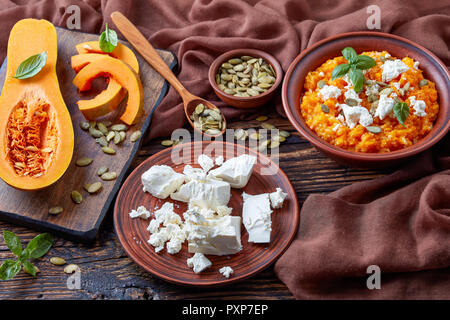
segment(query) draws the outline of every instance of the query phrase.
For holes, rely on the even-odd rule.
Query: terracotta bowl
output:
[[[284,108],[290,121],[300,134],[317,148],[339,163],[357,167],[384,167],[398,164],[428,149],[444,137],[449,130],[450,124],[450,93],[449,89],[450,75],[445,65],[430,51],[411,41],[394,35],[376,32],[352,32],[338,35],[322,40],[301,53],[291,64],[286,74],[282,89],[282,99]],[[380,51],[387,50],[391,55],[401,58],[408,56],[421,63],[419,67],[424,71],[424,77],[434,82],[438,92],[438,100],[440,107],[438,117],[431,132],[424,138],[414,145],[400,150],[386,153],[364,153],[348,151],[328,143],[317,136],[306,124],[300,112],[300,104],[303,91],[304,80],[308,72],[314,70],[326,61],[341,55],[341,50],[348,46],[352,47],[359,53],[365,51]]]
[[[262,105],[269,101],[274,94],[281,83],[283,78],[283,71],[281,66],[277,60],[271,55],[263,51],[252,49],[235,49],[237,50],[232,50],[225,53],[216,58],[211,65],[209,71],[209,81],[217,96],[227,104],[239,108],[254,108]],[[248,55],[257,58],[261,58],[263,59],[272,66],[276,73],[276,80],[273,86],[265,92],[259,95],[251,97],[238,97],[227,94],[219,88],[215,81],[215,76],[222,64],[230,59],[239,57],[244,55]]]

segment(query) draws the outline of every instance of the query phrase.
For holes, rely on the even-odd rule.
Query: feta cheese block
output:
[[[207,172],[214,167],[214,160],[207,156],[208,155],[201,154],[200,156],[199,154],[198,160],[197,160],[199,164],[205,172]]]
[[[182,222],[181,217],[177,214],[174,211],[174,207],[173,203],[167,202],[165,202],[162,207],[158,210],[154,212],[155,220],[161,223],[165,226],[169,224],[169,223],[176,224],[181,224]]]
[[[204,170],[200,168],[193,168],[192,166],[188,165],[187,164],[184,168],[183,173],[186,177],[186,181],[197,180],[203,181],[206,180],[206,174]]]
[[[212,264],[210,260],[206,258],[203,254],[199,253],[195,253],[193,257],[187,259],[187,263],[188,267],[193,269],[194,273],[199,273],[210,267],[211,267]]]
[[[235,216],[227,216],[210,219],[203,219],[194,214],[195,218],[187,219],[183,230],[186,232],[188,243],[188,251],[191,253],[200,253],[220,256],[234,254],[242,250],[240,226],[241,226],[241,217]],[[196,220],[200,222],[199,224],[195,223]]]
[[[249,235],[248,242],[259,243],[270,243],[271,225],[271,213],[272,213],[269,194],[267,193],[256,195],[249,195],[244,192],[242,195],[244,200],[242,216],[243,223]]]
[[[223,181],[212,179],[208,179],[204,181],[192,180],[181,186],[177,192],[171,194],[170,197],[174,200],[185,202],[193,206],[197,206],[201,208],[206,208],[214,210],[218,207],[227,205],[231,196],[231,188],[229,183]]]
[[[133,209],[129,214],[131,218],[139,218],[137,217],[144,219],[148,219],[150,216],[151,215],[149,211],[143,206],[139,206],[136,210]]]
[[[230,159],[226,161],[219,167],[210,171],[208,176],[221,179],[227,182],[234,188],[242,188],[246,186],[251,175],[256,161],[256,157],[244,154],[237,157]]]
[[[215,163],[217,166],[221,166],[222,165],[224,161],[224,157],[223,156],[219,156],[215,158]]]
[[[167,198],[170,194],[176,191],[185,181],[185,175],[175,172],[171,167],[164,165],[155,165],[145,172],[143,174],[141,177],[144,192],[148,192],[154,196],[158,198],[163,199]]]
[[[287,193],[284,193],[282,189],[280,188],[276,188],[276,191],[269,194],[269,196],[272,208],[274,209],[278,209],[282,208],[282,206],[286,197],[287,197]]]
[[[396,60],[387,60],[382,66],[383,70],[382,75],[382,81],[385,82],[389,82],[394,79],[398,77],[400,74],[409,70],[409,67],[399,59],[394,59]]]
[[[231,267],[227,266],[220,268],[219,271],[224,277],[229,278],[234,272],[234,271]]]

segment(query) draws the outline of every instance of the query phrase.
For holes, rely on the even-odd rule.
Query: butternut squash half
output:
[[[54,26],[46,20],[24,19],[16,23],[10,33],[7,51],[7,65],[6,76],[0,99],[0,176],[3,181],[16,188],[24,190],[37,190],[51,185],[61,177],[69,166],[72,157],[74,144],[74,134],[70,115],[61,94],[56,72],[57,52],[57,35]],[[21,80],[14,78],[18,66],[29,57],[44,51],[48,52],[45,66],[33,77]]]
[[[79,73],[74,77],[73,84],[81,91],[90,90],[92,81],[99,76],[107,76],[118,82],[121,86],[127,90],[128,94],[127,104],[125,110],[120,119],[124,122],[129,125],[135,124],[143,112],[143,106],[144,98],[142,84],[137,74],[124,62],[106,55],[98,60],[89,64],[85,67],[81,69]]]

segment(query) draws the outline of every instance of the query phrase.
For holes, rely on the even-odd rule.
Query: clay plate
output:
[[[290,121],[300,134],[318,149],[340,163],[358,167],[384,167],[400,163],[426,150],[438,142],[450,129],[450,95],[449,84],[450,74],[446,67],[433,53],[421,46],[411,41],[401,37],[389,34],[377,32],[350,32],[331,37],[318,42],[300,54],[291,64],[287,72],[283,83],[282,94],[283,106]],[[400,58],[408,56],[420,62],[419,68],[424,71],[424,77],[435,82],[438,93],[438,99],[440,110],[433,128],[430,133],[414,145],[400,150],[386,153],[364,153],[348,151],[333,145],[319,138],[306,124],[299,110],[301,97],[303,93],[303,84],[307,73],[315,69],[328,60],[341,55],[341,50],[348,46],[352,47],[359,53],[365,51],[381,51],[386,50],[393,56]]]
[[[139,265],[147,271],[160,278],[176,284],[195,286],[212,286],[228,284],[242,280],[254,275],[271,265],[287,248],[296,234],[299,223],[299,208],[296,194],[287,177],[276,164],[267,157],[240,145],[221,142],[205,142],[181,144],[164,150],[147,159],[132,172],[123,185],[118,195],[114,210],[114,219],[115,229],[121,243],[127,254]],[[131,210],[143,205],[152,212],[166,201],[174,202],[176,213],[181,214],[187,209],[187,205],[178,201],[158,199],[142,191],[141,175],[153,165],[168,165],[178,172],[182,172],[185,165],[190,164],[195,167],[199,167],[196,161],[198,155],[203,153],[215,157],[222,154],[226,160],[244,153],[258,156],[258,160],[248,184],[244,189],[231,189],[232,194],[229,206],[233,208],[232,215],[242,215],[242,192],[253,194],[272,192],[278,187],[282,188],[288,195],[282,208],[274,211],[272,215],[272,223],[271,242],[267,244],[258,244],[248,243],[248,235],[243,225],[241,225],[241,238],[243,249],[239,253],[228,256],[220,256],[206,255],[213,265],[202,273],[196,274],[186,265],[186,260],[194,255],[187,252],[187,240],[183,245],[182,249],[178,254],[170,255],[165,249],[159,253],[155,253],[154,249],[147,241],[151,235],[146,229],[150,220],[144,220],[139,218],[131,219],[128,214]],[[233,267],[234,274],[228,279],[219,273],[219,269],[225,266]]]

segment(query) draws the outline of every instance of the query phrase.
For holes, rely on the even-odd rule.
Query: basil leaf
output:
[[[356,62],[355,64],[356,68],[360,69],[362,70],[371,68],[375,66],[376,65],[376,61],[372,58],[368,56],[364,55],[360,55],[356,58]]]
[[[404,102],[398,102],[394,105],[393,110],[394,114],[399,122],[400,123],[404,126],[406,127],[404,123],[404,122],[407,118],[409,116],[410,110],[408,104]]]
[[[35,75],[40,72],[45,65],[46,64],[47,56],[47,52],[43,52],[32,56],[23,61],[18,67],[16,71],[16,76],[15,74],[14,78],[21,79],[25,79],[33,77]]]
[[[355,67],[351,67],[350,70],[349,76],[354,88],[354,91],[358,93],[359,92],[362,90],[364,84],[364,80],[365,81],[363,72]]]
[[[102,51],[104,52],[111,53],[117,45],[117,41],[118,41],[117,35],[115,31],[108,28],[108,24],[106,22],[105,30],[100,36],[99,41],[99,45]]]
[[[4,233],[4,240],[7,246],[17,257],[21,254],[22,250],[22,247],[20,239],[17,235],[12,232],[5,230]]]
[[[340,64],[335,67],[332,72],[332,80],[334,80],[338,78],[343,77],[349,71],[350,67],[350,65],[348,64]]]
[[[53,243],[53,238],[50,234],[46,233],[44,233],[37,236],[30,241],[27,246],[25,250],[29,253],[29,257],[34,259],[39,258],[47,253],[48,251],[51,247]]]
[[[19,273],[21,269],[21,265],[20,262],[8,259],[4,261],[0,267],[0,279],[3,280],[9,280],[13,278]]]
[[[347,47],[342,50],[342,54],[345,58],[350,64],[354,64],[356,59],[358,56],[355,50],[351,47]]]
[[[22,262],[23,266],[23,270],[27,273],[33,275],[31,276],[36,276],[36,269],[34,265],[30,262],[26,260]]]

